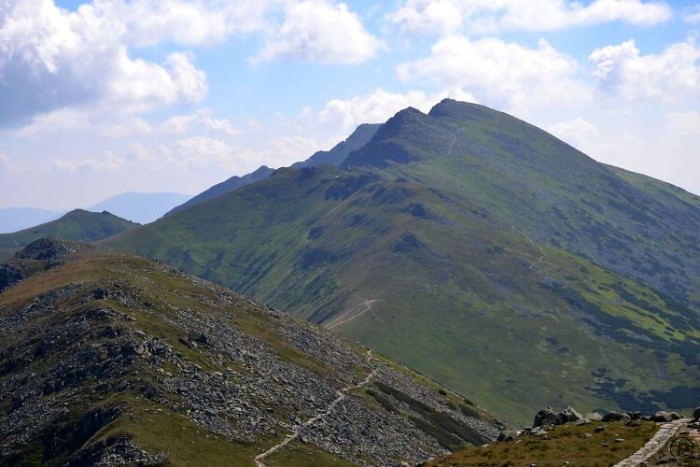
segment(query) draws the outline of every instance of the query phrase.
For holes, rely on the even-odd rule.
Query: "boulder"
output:
[[[606,413],[602,418],[602,422],[607,422],[625,420],[630,420],[631,418],[626,414],[613,411]]]
[[[672,415],[665,411],[657,411],[654,415],[653,421],[656,422],[669,422],[673,421]]]
[[[601,414],[597,412],[590,412],[585,414],[584,418],[588,419],[591,421],[602,421],[602,417],[603,418]]]
[[[696,421],[700,421],[700,407],[696,407],[693,411],[693,420]]]
[[[535,416],[533,424],[533,428],[545,425],[552,425],[559,424],[559,418],[558,414],[554,412],[551,408],[545,408],[547,409],[540,410]]]
[[[572,407],[568,407],[568,408],[558,413],[558,417],[560,422],[559,424],[564,424],[577,421],[583,419],[583,416],[579,413]]]

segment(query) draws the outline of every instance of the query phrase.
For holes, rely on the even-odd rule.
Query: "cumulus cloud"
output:
[[[538,48],[530,48],[496,38],[473,40],[460,36],[452,36],[440,40],[433,46],[429,57],[400,65],[397,70],[400,78],[408,83],[413,81],[434,83],[446,87],[463,89],[481,99],[512,108],[525,108],[534,103],[567,102],[587,99],[590,91],[576,78],[580,67],[574,59],[556,50],[544,40],[540,40]]]
[[[305,61],[341,64],[354,64],[361,63],[373,57],[382,44],[364,28],[358,17],[343,3],[336,4],[323,0],[311,0],[295,3],[288,7],[283,23],[275,28],[263,49],[259,54],[251,59],[251,64],[257,64],[279,57],[288,57]]]
[[[689,96],[700,96],[700,49],[691,37],[688,41],[672,44],[659,54],[642,55],[633,40],[629,40],[619,45],[614,45],[596,49],[589,57],[592,68],[592,73],[600,89],[607,94],[629,100],[640,99],[668,99],[681,98],[685,99]]]
[[[458,89],[441,91],[430,96],[424,92],[415,90],[404,93],[393,93],[380,88],[370,93],[356,96],[346,99],[334,99],[326,103],[325,108],[318,113],[318,120],[321,124],[337,126],[339,131],[351,130],[363,123],[383,123],[396,113],[405,108],[411,106],[427,113],[431,107],[444,98],[451,97],[460,100],[475,102],[475,97]]]
[[[0,100],[3,104],[0,110],[0,125],[8,126],[26,123],[36,115],[63,108],[93,105],[108,105],[127,112],[140,112],[181,101],[197,102],[206,95],[207,89],[205,73],[193,66],[191,54],[171,53],[162,64],[132,57],[124,42],[125,24],[118,18],[101,14],[99,9],[108,2],[84,5],[75,12],[68,12],[57,7],[52,0],[18,0],[6,9],[0,25]]]
[[[578,25],[590,25],[618,21],[638,25],[651,25],[664,22],[672,18],[672,10],[665,2],[645,2],[638,0],[596,0],[586,5],[576,1],[552,0],[525,1],[519,0],[498,0],[487,2],[476,0],[404,0],[400,6],[387,17],[388,21],[399,26],[402,30],[412,33],[435,33],[450,34],[464,30],[480,34],[491,34],[506,31],[536,31],[555,30]]]

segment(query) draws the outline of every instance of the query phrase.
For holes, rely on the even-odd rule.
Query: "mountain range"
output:
[[[544,131],[506,114],[478,105],[445,100],[426,114],[409,107],[366,134],[368,138],[334,165],[280,169],[264,178],[105,241],[105,245],[154,258],[249,295],[359,341],[476,400],[508,420],[523,421],[536,406],[569,404],[584,408],[613,407],[646,410],[691,407],[699,388],[700,298],[700,198],[668,184],[599,163]]]

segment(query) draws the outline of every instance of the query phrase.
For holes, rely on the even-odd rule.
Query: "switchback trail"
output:
[[[342,389],[337,391],[337,397],[321,412],[317,415],[309,419],[302,424],[294,427],[292,433],[288,435],[283,441],[255,457],[256,467],[267,467],[263,460],[268,456],[287,445],[290,442],[300,436],[304,428],[312,425],[327,416],[334,410],[336,406],[346,398],[349,391],[365,386],[377,375],[377,369],[373,369],[366,377],[363,381],[355,385],[350,385]],[[372,359],[372,349],[367,350],[367,362],[369,363]]]

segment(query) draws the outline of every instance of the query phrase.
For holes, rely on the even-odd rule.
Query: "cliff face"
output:
[[[156,263],[133,257],[67,248],[49,242],[37,249],[58,260],[51,268],[31,271],[0,295],[0,395],[0,457],[10,464],[38,461],[51,465],[70,465],[171,462],[176,465],[195,462],[211,465],[271,465],[316,460],[362,464],[416,463],[459,447],[462,443],[481,444],[496,436],[495,420],[462,398],[364,348],[249,299]]]

